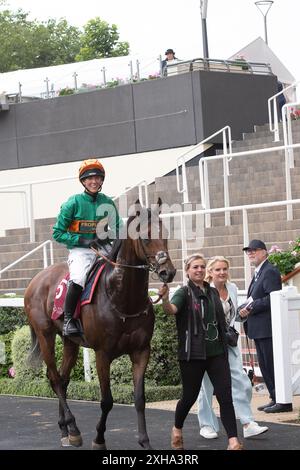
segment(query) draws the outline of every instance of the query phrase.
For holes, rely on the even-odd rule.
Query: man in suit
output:
[[[284,404],[276,403],[272,337],[270,293],[282,289],[281,276],[279,270],[268,261],[268,252],[265,243],[260,240],[252,240],[247,247],[242,248],[247,254],[251,265],[255,267],[255,271],[248,289],[247,297],[251,304],[239,311],[240,317],[246,318],[244,325],[245,331],[249,338],[254,339],[260,369],[271,399],[270,403],[258,408],[259,411],[264,411],[267,413],[272,413],[292,411],[292,403]]]

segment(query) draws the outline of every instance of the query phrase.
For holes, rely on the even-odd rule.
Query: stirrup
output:
[[[68,320],[66,321],[68,322],[64,322],[62,333],[63,336],[81,336],[83,333],[81,326],[82,325],[78,325],[78,322],[72,318]]]

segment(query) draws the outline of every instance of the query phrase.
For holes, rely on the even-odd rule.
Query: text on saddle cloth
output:
[[[91,303],[95,289],[101,274],[104,268],[105,264],[96,263],[89,276],[88,280],[84,289],[81,296],[80,300],[77,305],[74,316],[75,320],[80,317],[80,311],[81,307],[87,304]],[[57,320],[63,313],[64,304],[67,291],[67,287],[69,279],[69,272],[62,280],[61,280],[56,289],[55,294],[53,310],[51,316],[52,320]]]

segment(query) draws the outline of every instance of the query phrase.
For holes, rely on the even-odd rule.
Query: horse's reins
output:
[[[96,249],[93,247],[91,247],[91,251],[92,249],[98,256],[102,258],[111,265],[115,267],[121,267],[132,268],[148,270],[150,271],[150,265],[129,265],[121,263],[115,262],[110,259],[101,252],[100,252]]]

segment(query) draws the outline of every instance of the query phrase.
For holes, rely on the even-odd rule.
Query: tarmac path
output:
[[[0,450],[60,450],[67,451],[71,448],[60,448],[60,432],[57,424],[58,418],[58,407],[57,400],[31,397],[24,397],[0,395]],[[134,406],[115,404],[108,418],[106,436],[106,445],[109,450],[131,450],[135,451],[140,449],[137,439],[137,418]],[[274,422],[266,422],[261,419],[259,423],[269,425],[269,432],[255,438],[244,440],[244,446],[246,450],[300,450],[300,426],[293,424],[281,424]],[[146,415],[148,432],[152,446],[155,450],[170,450],[170,431],[173,425],[175,411],[147,408]],[[83,446],[76,451],[91,449],[91,443],[95,435],[95,428],[99,419],[100,409],[99,403],[68,400],[70,407],[75,417],[83,438]],[[222,450],[226,449],[227,440],[222,425],[220,434],[218,439],[206,440],[199,435],[199,427],[196,413],[190,413],[185,423],[184,430],[184,441],[186,450]],[[238,420],[239,437],[243,435],[241,427]]]

